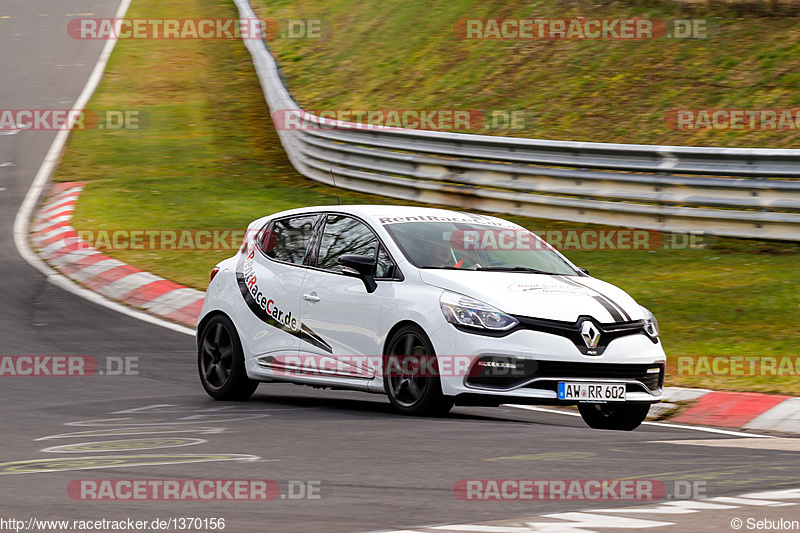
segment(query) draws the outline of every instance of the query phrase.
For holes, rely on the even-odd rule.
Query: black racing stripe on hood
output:
[[[611,315],[614,321],[619,322],[623,321],[623,317],[606,299],[601,296],[593,295],[592,298],[599,302]]]
[[[630,321],[631,319],[630,315],[624,310],[625,309],[610,298],[601,293],[597,290],[565,276],[553,276],[568,284],[586,289],[596,294],[597,295],[592,297],[602,304],[609,312],[615,321]]]

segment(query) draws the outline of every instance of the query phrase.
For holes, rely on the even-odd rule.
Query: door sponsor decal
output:
[[[255,251],[251,250],[242,254],[236,270],[236,279],[242,295],[249,309],[261,320],[269,325],[280,329],[327,352],[332,353],[332,347],[303,323],[299,318],[292,315],[291,311],[286,312],[271,298],[263,293],[258,284],[257,276],[253,270]]]

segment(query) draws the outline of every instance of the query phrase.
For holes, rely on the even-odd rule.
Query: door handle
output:
[[[310,302],[317,302],[321,300],[321,298],[315,294],[311,293],[313,294],[303,294],[303,299]]]

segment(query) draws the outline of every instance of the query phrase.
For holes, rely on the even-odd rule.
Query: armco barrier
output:
[[[304,176],[332,185],[331,171],[339,187],[418,202],[444,204],[461,208],[579,222],[646,228],[669,232],[703,231],[719,235],[800,241],[800,181],[788,179],[800,177],[800,150],[661,146],[557,141],[393,128],[379,128],[319,118],[301,110],[284,85],[276,63],[262,40],[245,39],[272,114],[298,113],[308,128],[278,128],[279,137],[294,167]],[[243,19],[256,18],[248,0],[234,0]]]

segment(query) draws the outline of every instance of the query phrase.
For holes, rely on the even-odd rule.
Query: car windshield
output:
[[[576,275],[575,269],[544,241],[530,231],[519,227],[459,222],[426,222],[390,223],[384,226],[410,262],[419,268],[458,269],[493,271],[543,273],[565,275]]]

